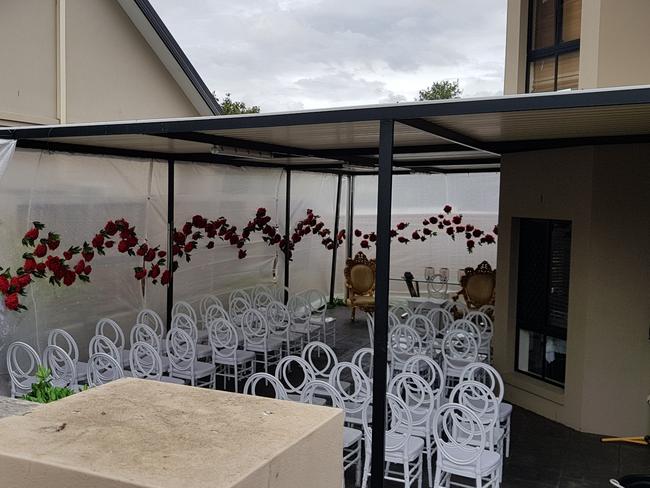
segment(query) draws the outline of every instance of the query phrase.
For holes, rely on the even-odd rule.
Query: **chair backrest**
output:
[[[470,311],[463,319],[468,320],[473,323],[477,326],[480,332],[481,336],[481,344],[486,345],[490,344],[493,334],[493,322],[491,318],[486,314],[482,312],[478,311]]]
[[[216,295],[209,294],[202,297],[199,303],[199,314],[201,318],[203,324],[206,328],[209,322],[208,320],[207,313],[208,309],[212,306],[218,306],[223,308],[223,304],[220,299]]]
[[[131,372],[135,378],[160,380],[163,373],[162,360],[158,350],[153,347],[150,343],[144,342],[136,342],[132,344],[130,351],[130,368]]]
[[[418,333],[412,327],[405,325],[398,325],[389,331],[388,343],[390,358],[402,364],[411,357],[423,352],[423,347],[422,340]]]
[[[159,314],[154,311],[150,309],[142,309],[138,314],[136,320],[136,324],[143,324],[147,325],[153,329],[158,337],[161,338],[164,336],[164,325],[162,319]]]
[[[278,335],[290,332],[291,326],[291,315],[287,307],[282,303],[278,301],[272,301],[266,308],[265,313],[270,331],[270,333]]]
[[[197,323],[197,316],[196,312],[192,306],[188,302],[184,301],[178,301],[174,303],[172,310],[172,319],[178,314],[184,314],[192,318],[195,324]]]
[[[277,364],[275,372],[275,376],[282,384],[288,394],[295,394],[300,395],[303,389],[307,384],[316,379],[314,371],[308,362],[298,356],[285,356]]]
[[[305,346],[302,352],[302,358],[309,363],[315,374],[315,379],[322,379],[328,382],[331,370],[335,367],[338,362],[337,356],[331,347],[322,342],[316,341],[312,341]]]
[[[449,399],[450,403],[456,403],[464,406],[472,410],[483,424],[486,434],[492,433],[499,420],[499,402],[490,388],[483,384],[475,381],[462,381],[452,389]]]
[[[284,286],[280,284],[275,284],[272,289],[273,294],[277,300],[283,303],[285,303],[285,293],[287,297],[291,297],[291,293],[289,288]]]
[[[452,330],[445,335],[441,348],[444,364],[449,367],[455,367],[454,361],[463,361],[469,363],[478,361],[478,344],[474,338],[462,330]]]
[[[352,259],[347,259],[344,271],[346,282],[346,286],[353,295],[371,295],[374,293],[376,277],[376,261],[373,259],[368,259],[366,255],[361,251]]]
[[[402,371],[416,374],[423,378],[428,383],[435,398],[439,405],[442,399],[442,395],[444,391],[445,383],[445,377],[441,368],[435,360],[428,356],[422,355],[416,355],[406,360]]]
[[[210,323],[208,328],[209,334],[208,338],[212,349],[212,356],[214,360],[216,358],[229,359],[235,358],[238,350],[238,336],[235,327],[227,320],[223,318],[218,318]]]
[[[106,337],[112,341],[120,352],[125,349],[125,337],[121,328],[114,320],[107,318],[103,318],[98,321],[95,328],[95,335],[101,335]]]
[[[326,382],[319,380],[312,380],[306,384],[301,393],[300,401],[303,403],[312,404],[316,398],[324,398],[329,399],[329,403],[332,407],[342,409],[340,410],[345,410],[345,405],[343,399],[337,390],[333,386]]]
[[[243,314],[248,310],[252,308],[252,304],[250,299],[245,299],[241,297],[235,297],[230,301],[228,313],[232,323],[240,327]]]
[[[416,314],[423,315],[427,315],[429,311],[438,307],[439,307],[438,303],[433,301],[424,301],[426,302],[419,303],[415,308],[413,311]]]
[[[94,354],[101,353],[106,354],[112,357],[120,364],[122,364],[122,357],[121,352],[110,338],[102,335],[95,335],[90,339],[89,344],[89,349],[88,353],[90,357]]]
[[[432,424],[433,415],[438,405],[437,399],[426,380],[417,374],[408,372],[398,374],[391,379],[387,391],[392,394],[402,399],[411,413],[413,426],[425,426],[428,430]]]
[[[413,328],[421,338],[423,342],[423,346],[427,346],[432,344],[436,337],[436,331],[430,319],[424,315],[416,313],[408,317],[405,325]]]
[[[344,401],[346,413],[351,414],[361,412],[367,403],[371,401],[372,397],[372,388],[370,380],[360,367],[355,364],[348,362],[340,362],[334,366],[330,372],[329,383],[333,386]],[[344,383],[350,383],[348,386]]]
[[[31,378],[35,377],[38,368],[42,363],[39,355],[29,344],[18,341],[10,344],[7,350],[7,354],[6,358],[8,371],[12,382],[12,393],[16,390],[27,390],[31,389]]]
[[[182,313],[178,313],[172,318],[171,328],[177,328],[181,329],[187,333],[191,337],[195,344],[197,343],[198,339],[198,330],[195,322],[189,315]]]
[[[42,361],[45,367],[49,368],[53,379],[61,380],[66,383],[64,385],[74,388],[77,384],[77,374],[75,364],[67,352],[62,348],[56,345],[49,345],[44,349]]]
[[[493,393],[496,397],[499,403],[501,403],[503,399],[505,391],[503,379],[497,370],[490,365],[480,362],[475,362],[467,365],[463,370],[461,374],[460,381],[474,381],[479,382],[487,386]]]
[[[370,343],[372,346],[374,343],[374,314],[370,313],[366,313],[366,320],[368,331]]]
[[[311,310],[312,316],[318,317],[322,317],[326,314],[328,301],[326,295],[321,290],[315,289],[310,289],[300,294],[305,298],[309,305]]]
[[[449,331],[455,330],[459,330],[464,332],[472,337],[476,341],[479,346],[483,343],[481,331],[477,325],[471,321],[463,318],[464,319],[455,320],[449,329]]]
[[[454,320],[452,314],[447,310],[441,307],[437,307],[432,309],[428,311],[427,316],[432,323],[436,331],[436,336],[444,336],[451,326]]]
[[[373,374],[373,366],[374,350],[370,347],[365,347],[357,350],[354,354],[351,362],[362,370],[362,371],[368,378],[372,378]]]
[[[407,451],[410,438],[413,432],[413,423],[412,416],[404,401],[400,398],[390,393],[386,393],[386,410],[385,415],[390,421],[386,423],[386,439],[391,441],[386,443],[385,448],[386,452],[392,452]],[[368,402],[362,411],[362,421],[367,451],[369,451],[372,442],[372,429],[370,426],[371,417],[370,410],[373,406]]]
[[[253,300],[253,308],[262,311],[266,309],[271,303],[275,301],[275,297],[270,293],[262,290],[258,290],[254,295]]]
[[[269,329],[267,321],[263,313],[251,308],[245,311],[241,317],[242,325],[242,330],[246,344],[249,345],[258,345],[266,343],[269,333]]]
[[[256,296],[260,293],[270,294],[270,295],[274,296],[274,293],[272,287],[268,285],[264,284],[258,284],[253,287],[251,294],[252,299],[254,300]]]
[[[48,345],[55,345],[61,347],[67,354],[75,364],[78,362],[79,356],[79,350],[76,342],[72,336],[66,331],[62,329],[52,329],[48,335]]]
[[[230,317],[227,311],[220,305],[215,304],[209,306],[205,312],[204,321],[206,328],[209,327],[210,323],[218,319],[225,319],[230,321]]]
[[[193,367],[196,357],[196,343],[190,335],[181,328],[172,327],[167,334],[166,341],[167,355],[170,363],[170,367],[179,371],[190,371]]]
[[[470,267],[465,269],[465,274],[461,280],[461,290],[458,294],[463,296],[467,304],[474,308],[478,308],[483,305],[488,304],[494,304],[496,280],[496,270],[493,270],[487,261],[483,261],[474,269]]]
[[[484,313],[489,316],[493,321],[495,317],[495,306],[491,304],[487,304],[482,306],[479,309],[480,312]]]
[[[282,384],[272,375],[265,373],[255,373],[246,380],[243,393],[249,395],[257,395],[257,390],[259,383],[263,381],[268,386],[269,384],[273,391],[273,398],[281,400],[288,400],[287,394]]]
[[[412,311],[406,307],[402,305],[398,305],[398,306],[391,307],[390,311],[397,317],[400,323],[405,322],[410,314],[412,313]]]
[[[464,465],[476,465],[486,446],[486,436],[483,424],[476,414],[469,408],[460,404],[448,403],[439,408],[434,419],[434,437],[438,452],[438,461],[447,460],[455,464]],[[480,466],[476,466],[477,474],[480,474]]]
[[[289,298],[287,305],[287,307],[291,315],[292,323],[297,327],[309,325],[311,321],[311,308],[305,298],[300,295],[294,295]]]
[[[387,315],[388,317],[388,328],[389,330],[398,325],[400,325],[404,323],[394,312],[389,310]]]
[[[132,345],[138,342],[143,342],[147,343],[153,347],[158,353],[162,353],[160,338],[154,329],[152,329],[149,325],[138,323],[131,329],[130,336],[130,344]]]
[[[234,300],[238,299],[242,301],[247,304],[247,308],[250,308],[252,305],[252,298],[246,290],[242,289],[236,289],[230,293],[228,301],[229,308],[229,312],[232,316],[233,313],[241,313],[244,311],[239,311],[233,310],[233,304]]]
[[[90,356],[88,363],[88,383],[90,387],[99,386],[118,379],[123,378],[124,374],[121,364],[108,354],[101,353],[97,353]]]

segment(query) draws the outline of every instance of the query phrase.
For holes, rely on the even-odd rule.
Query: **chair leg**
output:
[[[355,320],[356,312],[356,307],[353,306],[352,309],[351,319],[354,323]]]
[[[434,488],[441,488],[441,471],[439,467],[436,467],[435,477],[434,482]]]

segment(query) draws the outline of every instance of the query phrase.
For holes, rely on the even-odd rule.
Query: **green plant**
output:
[[[24,399],[30,401],[40,403],[49,403],[71,395],[74,393],[70,388],[53,386],[52,383],[51,369],[41,366],[39,366],[36,374],[37,382],[33,384],[31,392],[24,396]]]
[[[345,306],[346,304],[345,300],[341,298],[337,297],[332,301],[328,303],[328,309],[332,309],[339,306]]]

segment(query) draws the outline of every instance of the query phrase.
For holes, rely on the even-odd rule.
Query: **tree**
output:
[[[418,101],[433,100],[439,100],[456,98],[460,98],[462,91],[459,86],[459,80],[451,81],[445,80],[435,82],[429,87],[419,91]]]
[[[222,109],[222,115],[246,114],[253,113],[260,113],[260,107],[255,105],[256,106],[246,106],[245,102],[233,100],[230,93],[226,93],[222,101],[216,95],[214,91],[213,94],[218,102],[219,102]]]

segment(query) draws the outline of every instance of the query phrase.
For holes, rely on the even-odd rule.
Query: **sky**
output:
[[[502,94],[505,41],[506,0],[181,0],[150,0],[207,84],[220,98],[229,91],[234,99],[260,106],[263,112],[268,112],[383,103],[414,100],[420,90],[439,80],[459,80],[463,97],[491,96]]]

